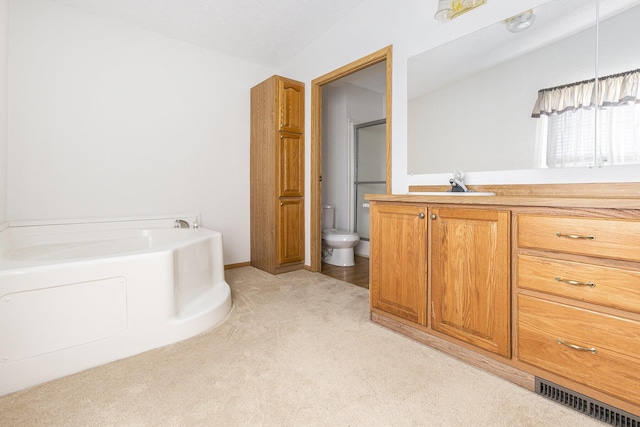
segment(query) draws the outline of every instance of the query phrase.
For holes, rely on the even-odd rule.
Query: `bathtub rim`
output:
[[[135,217],[47,220],[8,222],[4,228],[0,228],[0,275],[7,274],[12,271],[22,271],[26,269],[48,267],[60,264],[65,265],[105,259],[116,259],[122,257],[139,256],[171,250],[187,245],[194,240],[217,234],[221,235],[221,232],[201,226],[201,214],[186,214],[182,215],[164,215],[141,217]],[[112,254],[103,256],[98,256],[51,260],[44,259],[35,261],[6,258],[4,254],[10,247],[11,232],[15,231],[19,238],[27,238],[44,234],[102,232],[106,232],[118,230],[138,230],[175,229],[175,220],[185,220],[191,226],[197,223],[197,227],[185,229],[194,231],[194,236],[188,239],[145,249]]]
[[[7,220],[4,224],[0,224],[0,232],[6,228],[29,227],[64,226],[76,226],[92,224],[102,224],[106,227],[117,224],[130,224],[131,228],[135,228],[142,223],[147,222],[157,224],[158,227],[167,226],[173,226],[175,221],[181,219],[187,221],[190,226],[195,223],[202,226],[202,213],[180,213],[182,214],[164,215],[127,216],[117,217],[76,218],[41,219],[39,220],[15,220],[17,221]],[[2,225],[6,226],[3,229]]]

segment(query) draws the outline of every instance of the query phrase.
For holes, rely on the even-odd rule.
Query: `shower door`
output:
[[[376,121],[359,124],[354,126],[355,132],[355,172],[354,176],[355,198],[355,230],[359,235],[361,240],[369,241],[369,203],[364,198],[364,194],[386,194],[386,119]]]

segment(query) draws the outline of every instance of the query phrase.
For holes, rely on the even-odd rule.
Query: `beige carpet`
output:
[[[112,363],[0,398],[0,426],[424,426],[599,426],[603,424],[388,330],[369,321],[368,290],[318,274],[302,271],[273,276],[250,267],[227,271],[226,275],[233,292],[234,308],[228,319],[216,328],[189,340]]]

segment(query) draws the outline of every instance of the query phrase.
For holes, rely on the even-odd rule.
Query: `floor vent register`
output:
[[[640,427],[640,417],[631,414],[561,386],[538,377],[535,377],[535,384],[536,393],[541,395],[596,419],[615,427]]]

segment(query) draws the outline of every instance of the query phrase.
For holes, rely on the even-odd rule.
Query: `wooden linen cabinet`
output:
[[[251,265],[272,274],[276,274],[302,268],[304,261],[304,84],[278,76],[273,76],[251,89],[251,164],[250,173],[251,257]]]

